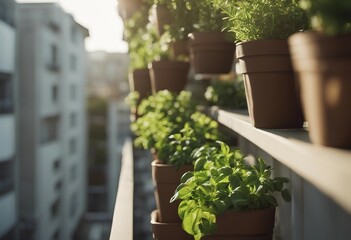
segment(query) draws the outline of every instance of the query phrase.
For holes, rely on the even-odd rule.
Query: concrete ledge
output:
[[[122,165],[117,196],[113,218],[112,228],[111,229],[110,240],[133,240],[133,184],[134,180],[133,171],[133,147],[131,139],[127,139],[124,145],[122,154]]]

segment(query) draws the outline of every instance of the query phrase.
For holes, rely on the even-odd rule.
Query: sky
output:
[[[117,0],[15,0],[18,2],[58,2],[66,12],[72,14],[76,21],[85,27],[89,29],[90,37],[86,39],[86,43],[85,43],[87,51],[95,51],[100,50],[108,52],[127,52],[127,42],[122,41],[123,29],[123,23],[116,10]]]

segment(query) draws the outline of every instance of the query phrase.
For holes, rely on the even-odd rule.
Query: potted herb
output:
[[[253,125],[260,128],[295,128],[302,127],[303,123],[303,117],[291,64],[287,39],[292,34],[303,29],[306,25],[306,18],[303,12],[297,5],[296,1],[284,0],[251,1],[249,0],[235,1],[211,0],[220,7],[225,15],[226,28],[236,34],[236,38],[239,42],[236,48],[236,56],[239,60],[241,71],[243,74],[250,118]]]
[[[285,200],[290,200],[290,195],[288,190],[284,188],[284,183],[289,181],[285,178],[271,178],[271,167],[266,165],[262,159],[258,159],[258,164],[253,166],[245,164],[242,154],[237,150],[232,150],[225,144],[219,141],[220,147],[202,147],[193,154],[196,159],[194,167],[195,171],[184,174],[174,196],[172,197],[171,202],[180,199],[181,201],[178,210],[179,215],[182,219],[182,227],[188,233],[194,236],[195,240],[206,239],[234,239],[238,238],[249,239],[272,239],[274,223],[275,209],[277,205],[277,201],[274,193],[279,191]]]
[[[138,104],[143,99],[147,97],[151,94],[151,81],[148,68],[147,69],[148,63],[152,61],[154,54],[149,48],[155,40],[155,34],[149,30],[147,15],[145,15],[148,11],[148,7],[144,7],[131,18],[124,23],[125,27],[125,38],[129,43],[129,47],[130,67],[131,71],[129,75],[129,83],[131,92],[135,91],[139,92],[139,99]]]
[[[180,131],[170,135],[167,140],[160,141],[156,147],[158,156],[158,159],[152,162],[153,177],[156,187],[156,201],[159,212],[159,221],[171,223],[180,222],[180,219],[177,213],[177,210],[179,202],[170,204],[169,201],[180,182],[180,178],[185,172],[193,170],[193,160],[191,157],[192,152],[196,149],[201,147],[204,145],[210,145],[218,139],[218,127],[217,123],[205,115],[199,112],[196,112],[191,115],[190,121],[186,122],[184,126]]]
[[[195,8],[194,10],[188,0],[172,0],[170,1],[166,1],[169,10],[171,15],[174,20],[170,25],[166,27],[166,32],[168,32],[169,36],[170,45],[171,51],[172,56],[176,58],[179,57],[187,57],[187,59],[189,55],[188,40],[188,34],[194,31],[194,24],[197,16]]]
[[[161,36],[163,35],[165,31],[167,26],[173,23],[174,19],[171,14],[170,11],[170,5],[168,0],[148,0],[151,5],[152,5],[151,10],[151,21],[155,26],[157,30],[158,35]]]
[[[189,69],[190,67],[189,62],[185,59],[173,58],[170,52],[168,37],[165,33],[159,40],[155,41],[152,47],[153,51],[157,51],[158,54],[155,56],[153,61],[149,64],[149,68],[153,92],[155,93],[158,91],[166,89],[170,91],[178,93],[185,89],[187,82]]]
[[[301,88],[302,101],[305,115],[309,125],[309,131],[312,142],[328,146],[335,147],[347,148],[351,147],[351,114],[349,110],[351,101],[350,93],[351,89],[351,83],[350,79],[351,73],[351,53],[350,49],[351,35],[351,2],[347,0],[334,1],[330,0],[304,0],[299,3],[310,17],[311,24],[314,31],[295,34],[289,38],[290,47],[294,69],[297,74]]]
[[[203,1],[190,1],[188,0],[187,3],[194,12],[195,16],[194,28],[195,28],[193,33],[189,34],[189,42],[191,63],[194,69],[195,73],[199,73],[218,74],[230,72],[232,67],[234,57],[235,47],[232,34],[226,32],[222,32],[223,26],[223,16],[220,10],[214,7],[211,1],[207,0]]]

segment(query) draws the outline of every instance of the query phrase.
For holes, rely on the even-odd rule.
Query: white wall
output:
[[[10,114],[6,115],[0,115],[0,161],[4,161],[14,157],[15,149],[15,118],[13,114]]]
[[[15,31],[12,27],[5,23],[1,21],[0,22],[0,38],[1,42],[0,53],[0,72],[4,72],[9,73],[13,72],[15,68]]]
[[[15,202],[16,204],[15,198],[15,194],[16,193],[12,192],[0,197],[0,237],[4,234],[6,233],[12,228],[16,221],[16,213]]]

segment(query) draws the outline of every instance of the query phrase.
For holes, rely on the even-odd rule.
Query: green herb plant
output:
[[[158,38],[157,37],[156,30],[148,21],[148,9],[145,8],[143,11],[139,11],[133,15],[133,17],[128,20],[124,22],[125,30],[125,36],[126,40],[129,44],[129,53],[131,65],[131,69],[142,69],[147,68],[148,64],[157,56],[160,55],[161,50],[158,46],[157,42]]]
[[[138,104],[139,103],[140,95],[138,91],[133,91],[129,93],[125,99],[126,104],[128,104],[132,110],[132,112],[135,112]]]
[[[220,107],[227,108],[246,109],[247,107],[246,97],[245,92],[244,85],[243,81],[217,81],[207,87],[205,94],[206,100],[212,105],[218,106]]]
[[[183,175],[181,179],[181,183],[176,190],[175,194],[170,201],[181,200],[178,210],[178,213],[182,220],[182,227],[188,233],[194,236],[195,240],[200,240],[203,236],[214,233],[216,229],[216,216],[226,211],[241,211],[256,210],[277,207],[277,201],[274,193],[279,191],[285,200],[290,201],[290,193],[283,185],[289,181],[285,178],[271,178],[272,171],[270,166],[267,166],[263,160],[259,158],[257,165],[252,166],[245,164],[243,156],[238,150],[231,150],[228,145],[222,142],[218,142],[218,146],[203,146],[193,153],[195,159],[194,172],[188,172]]]
[[[216,6],[220,8],[225,16],[224,18],[225,22],[225,29],[235,33],[236,39],[243,42],[245,41],[269,39],[287,39],[292,34],[306,28],[307,24],[307,19],[303,11],[298,7],[298,0],[209,0]]]
[[[205,145],[209,145],[214,144],[219,137],[218,128],[218,123],[200,112],[196,111],[196,112],[192,114],[189,121],[185,123],[184,127],[178,132],[169,136],[168,141],[162,141],[159,147],[158,155],[159,159],[166,163],[174,165],[178,167],[185,165],[189,165],[193,163],[192,153],[197,149]]]
[[[135,140],[136,146],[146,149],[155,148],[157,152],[162,141],[166,141],[171,134],[178,132],[183,128],[184,124],[190,120],[190,116],[195,112],[195,104],[191,97],[191,92],[183,91],[178,95],[172,93],[167,90],[163,90],[154,95],[149,96],[147,99],[143,99],[138,108],[138,112],[141,116],[135,122],[131,124],[132,131],[138,136]]]
[[[351,32],[351,1],[347,0],[337,0],[339,1],[331,0],[301,0],[300,5],[307,13],[310,17],[311,24],[314,29],[318,31],[321,31],[329,35],[333,35],[346,33]]]

